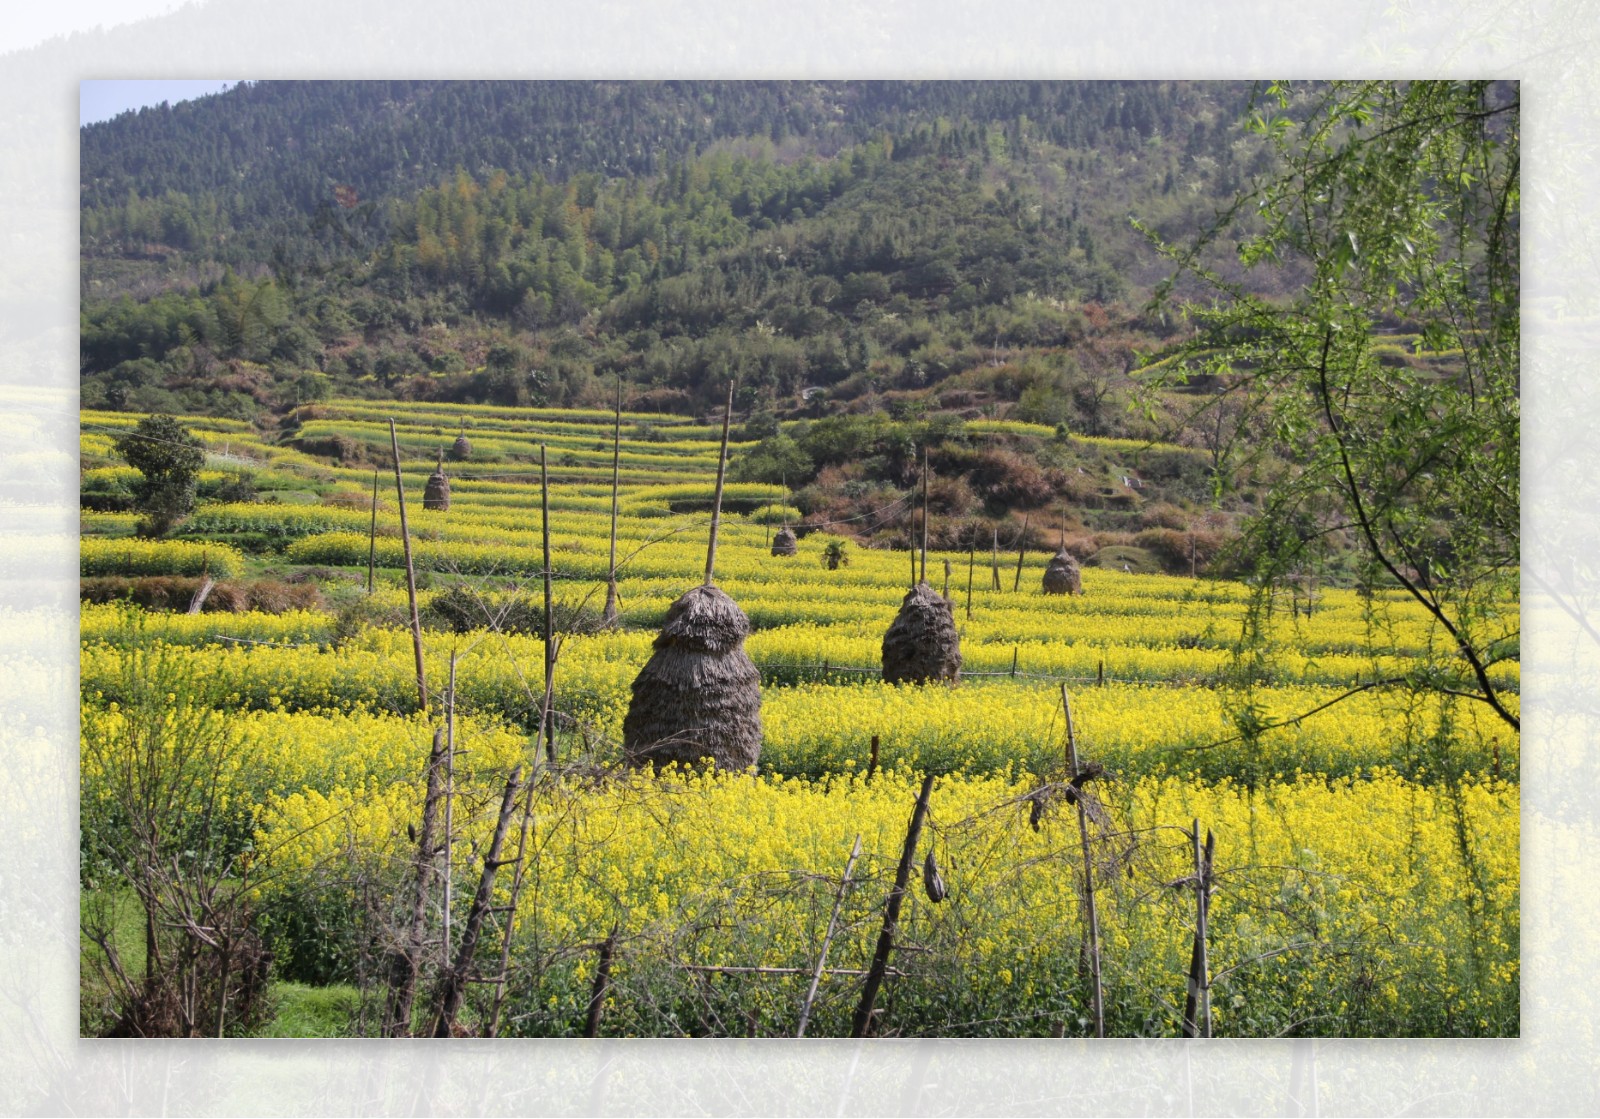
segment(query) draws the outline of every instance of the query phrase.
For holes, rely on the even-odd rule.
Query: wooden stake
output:
[[[852,1024],[852,1037],[865,1037],[871,1025],[876,998],[887,967],[900,912],[935,776],[931,772],[924,777],[912,815],[893,887],[886,903],[883,924],[861,997]]]
[[[192,598],[187,610],[187,614],[194,615],[199,614],[202,610],[205,602],[216,585],[215,580],[209,573],[207,564],[204,571],[201,585]]]
[[[369,595],[374,591],[376,516],[378,495],[379,473],[374,469],[371,516],[371,524],[369,532],[369,558],[366,589]]]
[[[1193,819],[1191,835],[1196,899],[1196,923],[1184,1016],[1183,1035],[1187,1037],[1212,1037],[1209,982],[1208,935],[1208,920],[1214,850],[1214,836],[1208,829],[1203,848],[1200,839],[1198,819]]]
[[[998,565],[998,528],[996,524],[993,528],[992,575],[992,590],[998,592],[1002,589]]]
[[[874,776],[878,768],[879,760],[880,736],[876,734],[871,735],[869,761],[865,780],[870,781]]]
[[[422,635],[416,593],[415,572],[409,536],[399,452],[394,420],[390,418],[389,422],[394,459],[394,468],[406,570],[408,598],[413,641],[420,710],[427,711],[428,705]]]
[[[452,873],[453,778],[457,652],[452,646],[449,665],[449,682],[445,702],[446,711],[444,821],[443,853],[444,857],[442,918],[443,922],[443,964],[449,965],[451,942]]]
[[[531,826],[536,773],[530,772],[528,779],[523,783],[523,804],[517,852],[511,861],[515,867],[509,897],[506,905],[499,963],[494,982],[495,990],[489,1019],[484,1032],[487,1037],[496,1037],[499,1018],[505,996],[513,927],[526,869],[525,860]],[[536,742],[533,757],[537,765],[538,750]],[[541,708],[541,725],[545,719]]]
[[[720,522],[720,513],[723,494],[732,405],[734,394],[734,382],[730,381],[722,431],[718,470],[714,498],[713,516],[710,529],[705,578],[705,586],[713,585],[714,569]]]
[[[1080,772],[1068,692],[1064,683],[1061,688],[1066,730],[1066,756],[1068,776],[1077,792],[1075,799],[1084,869],[1083,880],[1083,893],[1087,944],[1092,984],[1092,1007],[1097,1037],[1104,1037],[1104,1016],[1099,939],[1091,846],[1083,791],[1077,781]]]
[[[428,881],[436,871],[434,860],[434,827],[440,795],[440,764],[443,754],[443,730],[435,729],[426,767],[426,789],[421,828],[417,840],[417,854],[414,861],[415,878],[410,921],[401,943],[393,952],[390,965],[389,989],[384,1016],[384,1035],[392,1037],[410,1036],[412,1008],[420,963],[430,890]]]
[[[802,1005],[796,1034],[797,1038],[804,1037],[814,1000],[825,966],[828,951],[836,926],[843,899],[849,887],[854,864],[861,851],[861,836],[857,833],[838,889],[810,985]]]
[[[615,923],[607,938],[599,947],[599,955],[596,973],[590,997],[584,1035],[587,1039],[597,1037],[610,977],[610,968],[620,926]]]
[[[485,859],[474,899],[464,924],[461,941],[453,966],[448,966],[441,979],[439,995],[436,1000],[437,1009],[432,1032],[434,1037],[453,1037],[455,1022],[470,974],[483,925],[492,907],[493,888],[498,869],[508,862],[500,857],[514,811],[522,770],[520,765],[513,769],[505,785],[496,825]]]

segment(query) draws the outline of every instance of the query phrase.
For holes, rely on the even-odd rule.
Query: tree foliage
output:
[[[204,444],[170,415],[158,414],[142,418],[134,428],[116,441],[115,448],[122,457],[142,475],[133,487],[136,507],[146,514],[145,531],[150,535],[160,535],[192,511],[195,505],[198,474],[205,461]]]
[[[989,363],[1076,348],[1089,332],[1082,306],[1144,293],[1143,245],[1123,219],[1134,208],[1170,237],[1193,232],[1237,184],[1258,141],[1239,134],[1245,82],[733,82],[638,83],[260,82],[211,98],[92,125],[83,130],[81,372],[86,403],[128,410],[251,414],[293,398],[293,381],[308,367],[328,373],[341,391],[478,402],[578,404],[617,374],[642,387],[673,389],[692,408],[711,408],[731,376],[759,407],[779,407],[806,389],[826,388],[831,401],[924,389]],[[1076,429],[1126,436],[1117,409],[1091,390],[1084,418],[1069,387],[1065,420]],[[493,350],[511,339],[528,354],[515,372],[495,363]]]
[[[1234,235],[1245,269],[1292,269],[1304,280],[1290,299],[1269,300],[1199,263],[1193,247],[1178,256],[1182,269],[1203,281],[1211,300],[1189,307],[1199,332],[1171,366],[1181,379],[1207,374],[1223,389],[1206,407],[1232,397],[1236,413],[1263,420],[1270,437],[1255,447],[1293,464],[1276,477],[1246,539],[1265,603],[1287,586],[1311,579],[1332,538],[1343,536],[1359,546],[1367,586],[1393,588],[1424,606],[1438,626],[1440,655],[1408,684],[1482,700],[1513,728],[1519,722],[1487,675],[1489,664],[1517,649],[1517,615],[1508,609],[1519,566],[1519,100],[1514,82],[1344,82],[1308,90],[1280,83],[1269,87],[1253,126],[1270,140],[1278,165],[1272,176],[1242,195],[1212,236]]]

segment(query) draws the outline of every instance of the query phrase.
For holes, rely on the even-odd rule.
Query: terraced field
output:
[[[1518,736],[1489,709],[1436,686],[1458,671],[1436,622],[1396,595],[1329,588],[1271,610],[1261,655],[1239,656],[1241,629],[1262,605],[1245,584],[1084,568],[1082,596],[1041,594],[1046,553],[930,553],[928,580],[951,601],[963,659],[960,685],[883,683],[880,644],[911,581],[908,553],[860,546],[826,524],[804,534],[793,557],[770,554],[775,525],[797,517],[776,486],[727,485],[715,578],[750,619],[746,650],[761,674],[762,751],[755,773],[627,772],[620,747],[633,684],[672,602],[703,578],[718,432],[675,416],[624,414],[621,424],[616,626],[603,625],[611,512],[611,414],[333,401],[300,425],[296,450],[223,420],[185,419],[208,446],[201,505],[169,541],[134,541],[132,513],[110,510],[131,472],[109,461],[111,439],[138,417],[84,413],[84,583],[129,576],[82,609],[83,828],[116,829],[130,758],[154,740],[137,728],[187,726],[216,750],[214,866],[249,902],[282,981],[355,984],[370,1013],[351,1029],[376,1032],[385,952],[399,929],[416,930],[424,960],[413,1013],[424,1024],[461,942],[508,777],[519,766],[520,852],[487,889],[511,914],[488,922],[470,965],[506,981],[471,985],[459,1018],[473,1032],[583,1033],[599,990],[601,1033],[793,1033],[804,1004],[813,1035],[851,1032],[922,775],[937,774],[917,863],[940,875],[949,895],[919,885],[905,899],[873,1030],[911,1035],[1093,1033],[1084,892],[1086,849],[1095,891],[1107,1034],[1178,1034],[1194,933],[1193,821],[1217,840],[1207,931],[1212,1028],[1230,1035],[1506,1035],[1518,1032]],[[139,579],[168,577],[174,594],[204,579],[310,588],[293,609],[176,613],[130,607]],[[538,741],[544,668],[540,448],[546,452],[556,648],[553,742]],[[389,433],[395,420],[431,705],[420,704]],[[429,746],[447,728],[453,760],[450,821],[424,825]],[[1105,768],[1083,799],[1066,783],[1064,689],[1079,761]],[[443,454],[449,509],[422,509],[422,490]],[[1513,650],[1490,671],[1514,705],[1519,671]],[[104,1020],[103,990],[85,982],[85,1030]],[[420,925],[409,922],[413,886],[431,875]],[[443,837],[418,872],[417,829]],[[862,848],[846,890],[841,877],[857,834]],[[451,461],[452,440],[465,431],[471,455]],[[1517,602],[1495,624],[1517,633]],[[1093,805],[1081,840],[1075,803]],[[874,515],[905,516],[904,497]]]

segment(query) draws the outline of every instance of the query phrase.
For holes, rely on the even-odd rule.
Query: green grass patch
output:
[[[269,987],[269,998],[273,1007],[273,1016],[254,1036],[278,1038],[329,1038],[357,1036],[355,1026],[360,1006],[360,993],[356,987],[345,984],[319,987],[293,982],[276,982]]]

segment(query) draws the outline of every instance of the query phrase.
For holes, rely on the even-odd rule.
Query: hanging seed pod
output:
[[[935,903],[942,902],[948,895],[948,890],[937,865],[933,851],[930,849],[924,861],[923,872],[925,891],[930,900]]]

